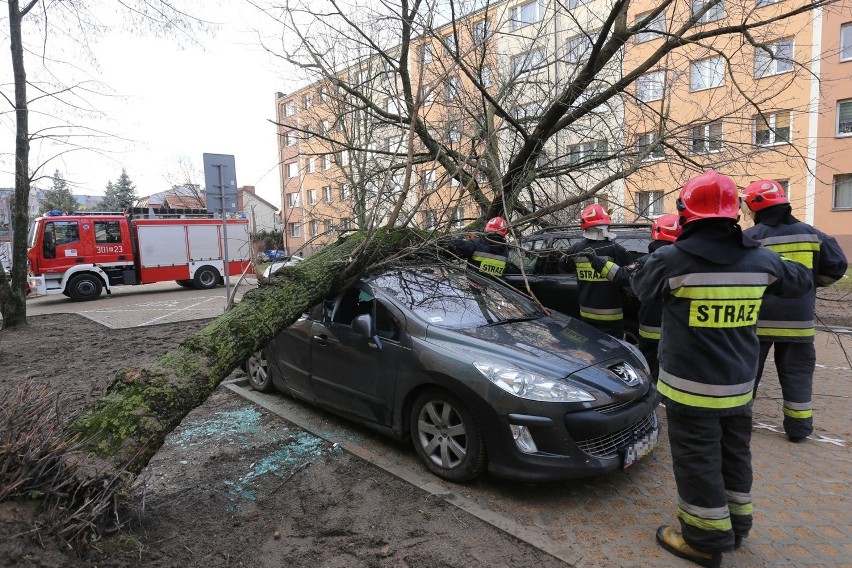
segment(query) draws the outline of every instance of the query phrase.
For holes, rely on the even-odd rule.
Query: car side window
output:
[[[380,302],[375,302],[375,322],[377,335],[382,338],[393,341],[399,341],[401,334],[401,326],[399,321],[393,313],[385,306]]]
[[[351,325],[355,317],[362,314],[372,314],[374,298],[366,292],[357,288],[350,288],[341,297],[336,310],[332,319],[333,322],[345,325]]]

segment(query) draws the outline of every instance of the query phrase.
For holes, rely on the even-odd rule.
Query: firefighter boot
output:
[[[680,531],[673,527],[664,525],[659,527],[656,534],[656,538],[659,544],[666,550],[674,555],[691,561],[701,566],[712,568],[718,568],[721,566],[722,552],[706,552],[695,549],[685,542]]]

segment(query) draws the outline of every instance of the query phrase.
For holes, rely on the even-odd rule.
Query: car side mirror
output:
[[[372,316],[369,314],[362,314],[355,317],[352,323],[352,329],[366,338],[372,341],[372,344],[377,350],[382,351],[382,344],[380,339],[375,330],[375,323]]]

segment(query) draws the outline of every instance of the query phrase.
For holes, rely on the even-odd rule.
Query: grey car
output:
[[[538,482],[596,475],[631,465],[652,450],[658,437],[657,391],[649,379],[646,362],[634,346],[611,337],[571,317],[556,313],[545,315],[536,305],[509,287],[457,267],[441,264],[390,267],[368,275],[333,299],[317,305],[250,359],[247,367],[251,386],[259,391],[279,390],[400,439],[410,438],[425,467],[441,478],[461,483],[486,472],[509,479]]]

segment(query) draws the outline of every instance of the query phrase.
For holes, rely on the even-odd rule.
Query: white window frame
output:
[[[294,115],[296,111],[295,106],[295,102],[291,100],[284,103],[284,107],[283,111],[285,117],[290,117]]]
[[[431,43],[425,43],[421,45],[421,63],[425,64],[433,61],[434,59],[433,47]]]
[[[852,23],[848,23],[841,25],[840,36],[840,46],[839,57],[841,62],[852,61]]]
[[[767,44],[764,47],[770,51],[772,55],[768,54],[765,49],[759,47],[755,47],[754,60],[754,78],[758,79],[785,73],[792,72],[794,68],[794,38],[784,38]],[[789,56],[785,54],[778,55],[780,49],[789,49]]]
[[[637,217],[655,218],[665,214],[664,201],[664,192],[661,190],[640,190],[635,195],[635,202],[637,210]]]
[[[832,188],[832,210],[848,210],[852,209],[852,174],[838,174],[833,177]],[[838,186],[843,184],[842,190],[844,193],[845,203],[838,206]]]
[[[315,158],[307,158],[305,168],[306,174],[313,174],[315,171]]]
[[[351,200],[352,196],[351,190],[351,186],[348,184],[343,184],[340,188],[341,201]]]
[[[323,189],[323,199],[325,203],[331,203],[333,200],[333,194],[332,187],[330,186],[325,186],[321,189]]]
[[[335,229],[334,221],[330,219],[326,219],[328,220],[325,220],[325,232],[328,233],[332,233]]]
[[[303,108],[307,109],[312,107],[313,105],[313,95],[309,93],[307,93],[303,95]]]
[[[485,88],[490,88],[494,83],[494,77],[493,70],[489,67],[482,67],[480,70],[481,86]]]
[[[347,150],[342,150],[340,153],[340,164],[343,168],[344,167],[349,165],[349,151]]]
[[[298,139],[297,133],[294,131],[289,131],[285,133],[285,146],[289,147],[294,145],[297,143]]]
[[[536,74],[544,70],[544,65],[546,58],[545,51],[541,48],[536,48],[510,57],[510,67],[513,78],[528,74]]]
[[[461,126],[456,122],[452,122],[447,125],[446,136],[446,141],[453,143],[457,143],[461,141]]]
[[[318,220],[314,219],[310,221],[310,234],[313,238],[319,235],[319,225]]]
[[[288,192],[288,198],[287,202],[290,209],[300,208],[301,206],[300,192]]]
[[[564,153],[566,165],[575,166],[580,166],[584,161],[593,160],[604,155],[608,150],[608,144],[606,139],[601,139],[567,146]],[[587,164],[582,167],[586,167],[592,164]]]
[[[720,119],[692,127],[690,134],[690,145],[689,149],[691,154],[705,154],[718,152],[722,151],[724,145],[723,130],[723,124]],[[695,135],[697,129],[701,129],[701,135],[702,147],[696,150],[696,140],[698,140]],[[714,136],[714,130],[718,130],[718,136]],[[717,144],[717,148],[712,147]]]
[[[290,162],[285,165],[286,177],[289,179],[298,177],[299,174],[298,169],[298,162]]]
[[[588,3],[592,0],[569,0],[568,5],[569,9],[575,9],[580,6]]]
[[[445,48],[448,52],[452,54],[457,52],[458,45],[457,44],[456,38],[454,33],[450,33],[442,37]]]
[[[317,192],[315,189],[311,189],[307,191],[308,199],[308,204],[312,206],[317,204],[318,200],[317,196]]]
[[[436,173],[434,169],[430,169],[422,172],[420,179],[422,190],[425,192],[430,192],[435,190],[437,186],[436,181]]]
[[[724,0],[722,0],[708,11],[700,18],[695,22],[698,24],[702,24],[717,21],[724,18],[726,15],[724,4]],[[693,15],[701,9],[712,0],[692,0],[691,4],[692,10],[691,14]]]
[[[666,12],[664,9],[648,23],[647,27],[636,33],[634,37],[635,43],[644,43],[661,37],[666,31]],[[634,25],[646,18],[653,11],[645,11],[637,15],[634,21]]]
[[[329,133],[330,129],[330,122],[327,120],[322,120],[320,123],[320,130],[322,135],[326,135]]]
[[[458,98],[461,94],[461,82],[460,77],[456,76],[447,77],[445,84],[445,98],[448,100],[454,100]]]
[[[293,222],[294,223],[288,223],[288,232],[291,237],[301,237],[301,224]]]
[[[714,56],[690,62],[690,88],[691,92],[695,92],[723,86],[725,82],[725,59],[721,56]]]
[[[464,226],[464,207],[460,206],[454,208],[453,212],[452,221],[452,226],[455,228],[460,228]]]
[[[756,8],[760,8],[776,4],[782,1],[783,0],[757,0],[756,3]]]
[[[435,89],[430,85],[422,85],[420,92],[421,102],[421,106],[430,105],[434,104],[435,100]]]
[[[650,102],[662,99],[663,97],[665,85],[665,71],[659,70],[646,73],[638,77],[636,81],[636,96],[639,101],[646,102]],[[653,91],[650,90],[653,87]]]
[[[510,27],[512,31],[537,23],[543,19],[544,11],[544,7],[541,0],[531,0],[531,1],[519,4],[511,8]]]
[[[638,135],[636,141],[637,154],[643,152],[646,147],[657,143],[658,135],[656,132],[648,132]],[[665,150],[662,145],[658,145],[655,150],[648,154],[642,161],[655,161],[665,159]],[[647,138],[647,142],[643,141]]]
[[[792,137],[792,127],[793,117],[791,111],[780,111],[773,113],[769,113],[762,115],[758,115],[753,118],[753,142],[755,146],[765,147],[791,143]],[[788,139],[778,141],[776,126],[779,114],[788,114]],[[758,129],[758,125],[766,126],[768,122],[769,141],[765,143],[759,143],[757,137]],[[768,117],[770,120],[765,120],[761,117]]]
[[[319,94],[320,102],[326,102],[328,99],[329,94],[327,88],[323,87],[319,90]]]
[[[425,230],[434,229],[437,225],[437,213],[434,209],[430,209],[423,212],[423,226]]]
[[[485,17],[475,23],[472,32],[472,38],[475,44],[484,43],[491,35],[491,22],[490,18]]]
[[[331,156],[330,154],[324,154],[322,157],[323,166],[323,170],[327,170],[331,169],[332,165],[332,161]]]
[[[566,62],[573,64],[579,64],[588,61],[595,42],[598,40],[598,32],[593,32],[588,34],[580,34],[570,37],[566,43]]]
[[[843,100],[838,100],[836,108],[836,137],[847,137],[852,136],[852,99],[847,99]],[[845,121],[841,121],[842,113],[841,106],[844,106],[849,109],[846,112]],[[845,126],[846,130],[841,130],[841,126]]]

